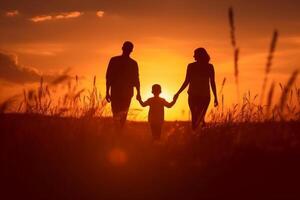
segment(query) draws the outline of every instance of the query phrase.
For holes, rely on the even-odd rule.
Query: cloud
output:
[[[11,10],[9,11],[8,11],[4,14],[8,17],[14,17],[18,15],[19,15],[19,11],[17,10]]]
[[[41,22],[45,21],[52,20],[52,16],[48,15],[45,15],[41,16],[36,16],[30,19],[31,21],[36,22]]]
[[[20,65],[16,56],[7,54],[2,52],[0,52],[0,79],[2,79],[10,82],[22,84],[20,83],[27,83],[38,82],[42,76],[47,80],[51,80],[55,79],[55,75],[44,74],[37,70],[37,69]]]
[[[54,19],[63,19],[76,18],[81,16],[82,14],[83,16],[83,12],[75,11],[73,12],[67,12],[59,14],[55,16],[54,15]]]
[[[100,10],[96,12],[96,15],[100,18],[102,18],[103,17],[105,12]]]
[[[36,22],[40,22],[52,20],[59,20],[64,19],[77,18],[81,16],[82,14],[83,16],[83,12],[75,11],[71,11],[73,12],[64,12],[51,15],[41,15],[30,18],[31,21]]]

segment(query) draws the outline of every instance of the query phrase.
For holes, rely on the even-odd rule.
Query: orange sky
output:
[[[98,78],[97,85],[104,94],[105,82],[105,71],[110,57],[120,54],[123,41],[129,40],[136,44],[132,56],[139,63],[142,94],[144,98],[149,97],[152,83],[161,83],[163,94],[169,101],[178,89],[184,78],[187,64],[193,61],[193,50],[198,47],[205,47],[210,54],[215,67],[217,88],[224,78],[228,79],[224,89],[226,105],[236,102],[233,73],[233,66],[232,49],[230,45],[227,12],[228,6],[233,5],[235,13],[237,42],[241,52],[240,57],[240,73],[241,93],[249,89],[254,93],[259,93],[261,88],[267,54],[270,44],[272,33],[276,27],[279,31],[279,39],[269,81],[285,82],[294,70],[299,69],[300,57],[300,2],[296,0],[276,1],[261,0],[245,1],[240,0],[222,1],[215,0],[209,1],[195,0],[169,1],[144,0],[124,1],[118,0],[104,1],[94,0],[78,1],[62,0],[58,2],[50,0],[41,1],[31,0],[24,1],[10,0],[0,0],[0,50],[4,57],[9,54],[18,58],[18,65],[32,68],[40,73],[47,74],[56,73],[71,67],[71,74],[77,74],[83,77],[82,84],[86,85],[91,84],[92,78],[95,74]],[[38,80],[33,76],[26,80],[26,76],[16,75],[6,69],[5,62],[0,60],[0,100],[20,91],[30,83]],[[185,91],[180,97],[175,107],[166,111],[167,120],[182,119],[187,119],[187,96]],[[132,108],[140,108],[137,103],[133,100]],[[141,112],[139,118],[145,118],[147,112]]]

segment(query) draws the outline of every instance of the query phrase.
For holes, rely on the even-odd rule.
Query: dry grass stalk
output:
[[[234,16],[233,8],[231,6],[228,11],[229,24],[230,28],[231,43],[234,48],[236,47],[235,29]]]
[[[239,48],[235,49],[234,58],[234,73],[237,86],[238,86],[238,78],[239,72],[238,67],[239,53],[239,49],[237,49]]]
[[[279,109],[280,107],[280,112],[283,113],[284,109],[288,96],[289,92],[293,85],[296,80],[298,73],[297,69],[296,71],[293,72],[288,81],[287,84],[283,89],[283,90],[280,100]]]
[[[270,112],[273,98],[275,85],[274,81],[271,85],[268,95],[267,106],[267,112],[266,114],[268,118]]]
[[[19,96],[20,95],[16,95],[14,96],[13,96],[6,100],[0,104],[0,114],[2,114],[6,112],[11,106],[12,108],[12,104],[16,101]]]
[[[226,77],[223,78],[225,79],[223,79],[219,93],[221,95],[223,93],[223,89],[225,85],[226,81]]]
[[[234,12],[232,7],[230,7],[228,11],[228,15],[230,30],[230,34],[232,47],[234,51],[234,73],[235,81],[237,89],[237,97],[239,101],[239,83],[238,79],[239,73],[238,67],[239,55],[239,48],[237,46],[235,31],[236,29],[235,27]]]
[[[274,30],[270,46],[269,53],[267,59],[267,63],[265,69],[265,76],[263,81],[261,97],[261,103],[262,103],[264,96],[265,91],[268,80],[268,76],[271,70],[272,63],[276,47],[276,46],[278,39],[278,31],[276,30]]]

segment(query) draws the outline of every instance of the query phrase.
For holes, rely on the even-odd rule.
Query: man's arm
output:
[[[214,105],[215,107],[218,106],[218,101],[216,89],[215,78],[215,73],[213,65],[211,65],[210,80],[211,87],[214,95],[215,100],[214,98]]]
[[[135,65],[134,80],[134,85],[136,88],[137,94],[137,98],[140,98],[141,94],[140,96],[140,87],[139,74],[139,70],[138,65],[135,61]]]
[[[112,79],[112,59],[111,59],[108,65],[106,73],[106,97],[105,97],[108,102],[112,101],[111,100],[110,91]]]

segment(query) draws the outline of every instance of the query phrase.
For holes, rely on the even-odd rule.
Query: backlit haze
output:
[[[286,82],[292,72],[300,67],[300,1],[296,0],[258,0],[248,1],[236,0],[226,1],[212,0],[208,1],[198,0],[178,0],[174,1],[156,0],[135,0],[131,1],[115,0],[104,1],[94,0],[79,1],[63,0],[58,1],[48,0],[39,1],[33,0],[0,0],[0,49],[1,53],[0,62],[0,101],[20,92],[25,88],[32,87],[40,81],[34,74],[43,74],[50,77],[69,68],[71,75],[79,75],[82,87],[91,87],[93,76],[97,76],[97,86],[105,95],[105,73],[109,59],[113,56],[120,55],[122,43],[127,40],[132,41],[135,46],[131,57],[137,61],[139,65],[142,98],[145,99],[151,96],[151,85],[157,83],[162,85],[162,96],[170,101],[183,82],[188,63],[194,62],[193,55],[194,49],[200,47],[206,48],[211,57],[211,63],[215,66],[217,88],[219,92],[223,78],[226,77],[227,81],[223,91],[226,105],[231,105],[237,101],[237,97],[234,82],[233,51],[231,47],[227,14],[229,6],[233,6],[235,15],[237,43],[240,49],[239,74],[241,97],[244,92],[250,90],[253,94],[258,94],[261,89],[269,47],[274,29],[278,29],[279,36],[269,80],[269,84],[274,80],[277,84]],[[188,120],[188,109],[186,89],[179,98],[174,108],[166,109],[166,120]],[[141,108],[134,98],[131,107],[144,110],[134,119],[145,120],[147,108]],[[17,62],[16,67],[30,69],[29,71],[9,69],[9,59]]]

